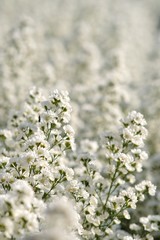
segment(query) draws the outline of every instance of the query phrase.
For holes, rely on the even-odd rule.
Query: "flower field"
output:
[[[0,0],[0,9],[1,31],[0,38],[0,240],[160,240],[160,235],[160,85],[160,0],[65,0]]]

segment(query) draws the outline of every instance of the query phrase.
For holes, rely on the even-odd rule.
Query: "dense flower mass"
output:
[[[145,126],[146,122],[143,115],[134,111],[121,121],[121,128],[117,129],[117,133],[105,133],[102,141],[103,146],[98,154],[98,144],[90,142],[86,140],[82,142],[81,151],[76,151],[74,136],[74,131],[70,124],[71,116],[71,111],[70,100],[67,92],[55,90],[46,98],[39,89],[33,88],[30,92],[28,97],[19,112],[14,112],[8,122],[7,129],[2,129],[0,133],[2,150],[1,148],[0,193],[0,207],[1,219],[0,228],[2,239],[44,239],[48,240],[75,239],[121,239],[119,233],[123,227],[123,221],[132,219],[132,211],[136,210],[138,202],[144,201],[147,195],[155,196],[156,188],[148,179],[136,184],[135,173],[142,171],[143,161],[147,159],[147,154],[142,150],[147,133]],[[145,236],[153,231],[158,231],[158,221],[155,217],[149,216],[140,218],[143,230],[139,231],[137,236],[142,239],[145,231]],[[130,234],[134,235],[134,228],[131,227]],[[103,158],[99,160],[99,154],[104,154]]]
[[[160,183],[159,179],[160,163],[160,134],[159,121],[160,104],[159,100],[160,86],[160,76],[159,69],[160,55],[159,51],[160,43],[160,0],[143,0],[139,1],[127,0],[69,0],[31,0],[0,0],[0,9],[1,32],[0,37],[0,240],[160,240]]]

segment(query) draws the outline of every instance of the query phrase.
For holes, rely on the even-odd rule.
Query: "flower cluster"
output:
[[[145,126],[146,122],[141,114],[134,111],[128,114],[126,118],[121,121],[121,126],[116,134],[108,133],[104,134],[103,144],[104,148],[99,151],[98,143],[87,140],[81,141],[81,150],[76,150],[74,139],[74,131],[70,125],[70,121],[71,109],[69,97],[67,92],[54,90],[47,99],[40,90],[33,88],[30,93],[20,112],[14,112],[8,122],[8,129],[4,129],[0,130],[1,144],[0,181],[1,203],[1,215],[2,221],[0,225],[1,235],[7,239],[19,239],[19,237],[26,239],[46,239],[48,240],[75,239],[97,240],[102,239],[118,238],[118,233],[120,226],[123,230],[123,221],[131,219],[132,211],[135,210],[139,201],[144,201],[147,194],[154,196],[156,188],[148,179],[135,184],[135,173],[141,171],[143,160],[147,159],[147,154],[142,150],[147,133]],[[147,231],[145,224],[143,229]],[[98,158],[105,153],[101,159]]]
[[[146,122],[141,114],[134,111],[128,115],[126,119],[122,120],[122,126],[117,134],[108,133],[104,135],[104,145],[106,154],[106,158],[102,162],[97,159],[94,151],[93,150],[88,153],[84,152],[77,157],[77,164],[74,169],[79,178],[79,182],[74,181],[73,186],[70,190],[81,211],[79,212],[83,212],[82,217],[83,223],[82,225],[84,230],[82,235],[84,239],[108,239],[113,238],[115,239],[119,236],[115,234],[118,225],[123,223],[124,219],[130,220],[131,216],[130,213],[136,208],[139,201],[144,201],[146,194],[148,194],[154,197],[156,188],[151,182],[145,180],[138,184],[135,184],[135,173],[141,171],[142,171],[142,163],[147,158],[147,154],[142,150],[143,142],[147,135],[147,131],[145,127]],[[127,130],[132,134],[132,138],[128,138],[125,134]],[[82,164],[79,166],[78,160]],[[136,143],[134,139],[138,139]]]
[[[36,193],[41,195],[43,199],[47,199],[51,195],[58,183],[60,183],[68,179],[72,179],[74,174],[72,169],[69,169],[65,164],[65,152],[69,149],[74,149],[74,132],[71,126],[69,125],[71,108],[69,102],[69,98],[66,92],[62,92],[54,91],[47,100],[41,96],[40,92],[35,89],[32,89],[23,110],[19,113],[14,113],[9,122],[9,130],[1,130],[1,139],[3,139],[1,143],[4,147],[2,150],[1,175],[1,186],[5,191],[9,189],[11,183],[17,179],[23,179],[30,183]]]
[[[41,217],[41,212],[43,211],[44,205],[43,201],[37,199],[32,188],[27,182],[28,181],[21,180],[17,180],[11,185],[11,189],[8,194],[4,194],[6,193],[0,195],[0,235],[1,239],[14,239],[24,235],[27,232],[39,231],[39,220]]]

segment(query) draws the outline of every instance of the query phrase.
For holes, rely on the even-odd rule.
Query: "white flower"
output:
[[[113,230],[109,228],[106,228],[105,231],[108,235],[112,235],[113,234]]]
[[[69,168],[65,167],[64,170],[65,171],[67,180],[70,181],[73,179],[74,173],[73,169],[71,168]]]
[[[153,196],[155,195],[156,191],[156,186],[154,185],[149,181],[143,180],[145,181],[143,181],[135,186],[135,189],[140,192],[142,192],[146,190],[147,190],[150,195]]]
[[[69,125],[65,125],[63,128],[65,132],[69,137],[73,137],[74,136],[74,132],[73,128]]]
[[[130,219],[131,218],[129,213],[126,209],[125,211],[124,209],[123,214],[126,219]]]
[[[14,232],[14,224],[13,220],[12,220],[8,217],[4,217],[0,220],[0,224],[4,232],[4,234],[7,238],[11,238],[13,236]]]
[[[95,216],[93,216],[89,214],[88,215],[87,213],[86,218],[88,222],[94,224],[92,225],[99,226],[100,224],[100,220],[98,216],[97,215],[95,219]]]
[[[135,111],[133,111],[129,113],[127,117],[124,121],[125,123],[129,123],[133,121],[137,124],[143,126],[145,126],[147,124],[142,114]]]
[[[81,196],[85,199],[87,200],[89,198],[89,194],[86,190],[82,189],[80,191]]]
[[[136,231],[138,231],[142,228],[138,225],[133,223],[134,224],[130,224],[130,229]]]
[[[97,198],[93,196],[91,196],[90,201],[89,201],[92,206],[95,207],[97,206],[98,202]]]
[[[16,182],[12,184],[12,189],[14,193],[20,196],[20,198],[24,199],[27,198],[32,198],[34,195],[33,189],[32,188],[26,181],[22,180],[17,180]]]
[[[135,240],[130,236],[126,236],[122,238],[124,239],[122,240]]]

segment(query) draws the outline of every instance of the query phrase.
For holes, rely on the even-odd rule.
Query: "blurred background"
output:
[[[115,130],[120,119],[130,110],[136,110],[143,113],[148,123],[149,136],[146,149],[150,157],[145,166],[145,175],[159,186],[160,154],[160,88],[160,0],[71,0],[11,0],[0,0],[0,116],[0,128],[6,127],[7,120],[14,109],[20,108],[30,88],[34,86],[42,88],[46,95],[52,89],[67,90],[70,95],[73,110],[72,117],[72,123],[78,137],[78,144],[87,138],[92,141],[97,140],[104,130]],[[160,199],[159,189],[156,198],[148,203],[149,205],[148,211],[158,215],[159,207],[157,203]]]

